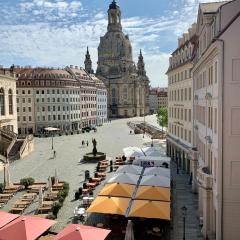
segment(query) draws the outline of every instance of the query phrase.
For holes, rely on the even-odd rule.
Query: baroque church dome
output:
[[[109,75],[107,74],[114,75],[118,75],[121,73],[134,71],[134,64],[132,54],[132,47],[128,35],[126,35],[122,32],[121,17],[121,12],[120,8],[114,0],[109,6],[108,15],[108,30],[106,34],[100,39],[100,43],[98,49],[98,67],[97,74]]]

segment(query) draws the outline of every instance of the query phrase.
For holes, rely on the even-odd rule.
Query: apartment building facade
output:
[[[16,80],[14,72],[10,69],[6,69],[2,67],[0,69],[0,128],[11,131],[17,133],[18,129],[17,128],[17,117],[16,98]]]
[[[196,167],[196,154],[192,153],[193,145],[193,79],[191,70],[193,66],[192,57],[194,47],[194,43],[196,39],[196,24],[193,24],[191,28],[182,37],[178,39],[178,47],[172,54],[169,60],[169,68],[167,72],[168,78],[168,109],[169,117],[167,141],[167,154],[177,163],[177,167],[180,167],[191,175],[196,174],[194,170]]]
[[[239,131],[240,101],[239,87],[240,81],[240,50],[239,46],[240,38],[240,0],[216,3],[206,3],[200,4],[198,13],[197,28],[198,46],[194,62],[194,67],[192,71],[194,87],[194,144],[198,153],[198,163],[196,179],[198,184],[199,208],[199,216],[203,222],[202,232],[205,239],[215,239],[219,240],[224,239],[232,240],[239,239],[240,233],[239,225],[240,209],[240,180],[239,176],[240,168],[240,162],[238,154],[238,150],[240,146],[240,129]]]
[[[149,93],[149,108],[151,113],[155,113],[158,112],[159,108],[164,107],[168,107],[168,89],[166,88],[150,88]]]
[[[97,88],[96,80],[91,77],[87,71],[82,68],[75,66],[76,67],[70,66],[62,69],[46,68],[14,67],[14,72],[16,72],[17,80],[17,99],[18,125],[18,130],[20,134],[39,133],[43,132],[45,127],[53,127],[58,128],[62,131],[75,131],[89,125],[95,125],[97,122]]]

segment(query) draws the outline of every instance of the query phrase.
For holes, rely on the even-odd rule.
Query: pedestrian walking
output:
[[[86,143],[87,147],[89,143],[88,144],[88,140]]]
[[[82,147],[84,147],[84,140],[82,140]]]
[[[54,150],[53,154],[53,158],[56,158],[56,151]]]

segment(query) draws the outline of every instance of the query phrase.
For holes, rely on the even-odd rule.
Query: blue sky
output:
[[[69,65],[83,66],[84,59],[86,50],[86,46],[89,46],[94,68],[96,70],[97,54],[97,50],[100,36],[105,34],[107,27],[107,13],[108,5],[113,0],[6,0],[0,0],[1,6],[0,13],[1,17],[0,26],[0,65],[9,66],[12,64],[18,65],[22,65],[62,67]],[[129,35],[132,42],[134,54],[134,60],[137,61],[137,57],[140,49],[143,49],[147,72],[152,86],[167,86],[167,78],[165,74],[168,67],[168,59],[171,53],[177,46],[177,38],[183,34],[191,25],[196,19],[198,5],[202,0],[120,0],[118,1],[122,11],[123,31]],[[208,2],[213,0],[205,0]]]

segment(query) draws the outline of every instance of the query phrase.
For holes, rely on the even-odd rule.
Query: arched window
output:
[[[5,103],[4,94],[4,90],[2,87],[0,90],[0,112],[1,116],[4,116],[5,114]]]
[[[8,94],[9,108],[9,114],[11,114],[12,116],[13,112],[13,96],[12,91],[13,90],[9,89]]]
[[[115,104],[116,102],[116,90],[114,87],[112,90],[112,103]]]

